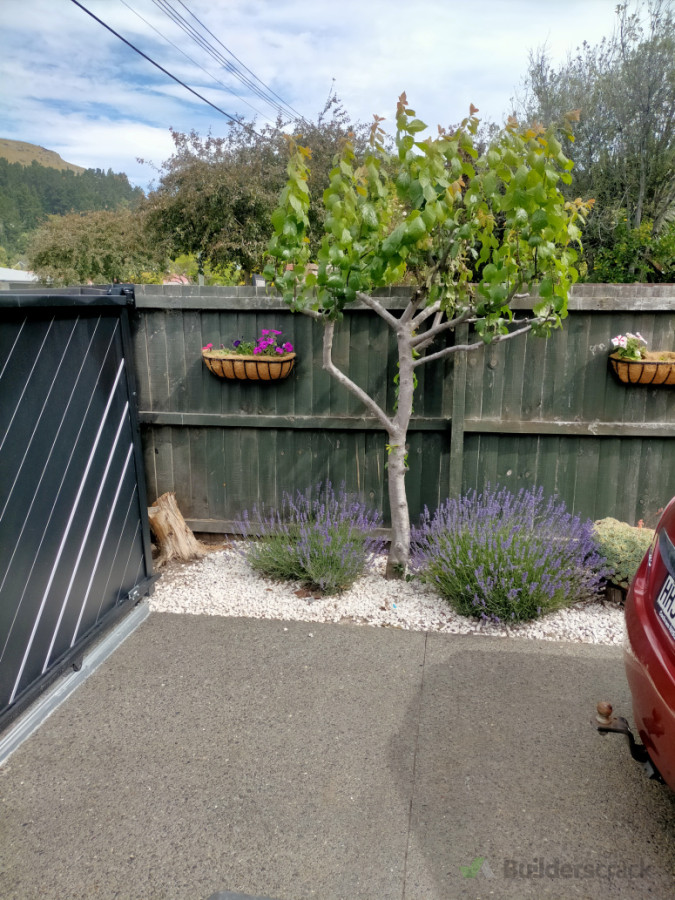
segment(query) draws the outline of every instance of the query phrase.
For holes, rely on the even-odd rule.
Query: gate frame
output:
[[[120,335],[125,368],[129,418],[133,439],[133,454],[140,511],[141,537],[145,575],[118,605],[110,610],[42,675],[20,693],[12,704],[0,713],[0,734],[61,676],[70,668],[77,672],[81,669],[85,652],[154,590],[154,584],[159,576],[153,572],[151,541],[146,499],[147,491],[137,403],[138,394],[129,317],[129,310],[135,307],[134,286],[128,283],[109,286],[98,286],[56,289],[34,288],[23,290],[0,291],[0,318],[6,311],[55,310],[92,311],[114,308],[119,310]]]

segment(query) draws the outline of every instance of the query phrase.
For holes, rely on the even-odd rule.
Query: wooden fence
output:
[[[137,286],[133,333],[149,502],[164,491],[174,490],[186,519],[196,531],[229,532],[242,512],[256,504],[279,505],[284,494],[328,479],[358,492],[388,515],[385,434],[354,397],[321,369],[321,326],[308,317],[292,314],[261,287],[216,288],[185,286]],[[675,389],[620,385],[608,370],[607,357],[613,334],[640,331],[654,348],[675,349],[675,285],[586,285],[575,288],[563,328],[546,341],[529,336],[422,368],[410,434],[407,485],[413,522],[425,506],[434,509],[445,497],[490,483],[516,488],[536,484],[561,497],[574,512],[596,519],[607,516],[653,525],[659,511],[675,493]],[[346,313],[336,332],[335,361],[390,411],[394,403],[395,347],[386,325],[365,306]],[[201,346],[255,338],[262,328],[278,328],[296,347],[299,364],[286,382],[261,385],[220,381],[201,362]],[[388,308],[402,308],[406,291],[396,288],[386,294]]]

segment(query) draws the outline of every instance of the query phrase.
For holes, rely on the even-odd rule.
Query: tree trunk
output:
[[[195,537],[193,533],[186,523],[176,503],[175,493],[167,492],[160,496],[148,510],[149,523],[155,537],[160,550],[160,555],[155,561],[155,567],[160,568],[170,560],[188,561],[200,558],[206,554],[206,549]]]
[[[410,552],[410,525],[409,512],[405,484],[405,474],[407,470],[405,436],[400,436],[400,443],[390,445],[388,460],[388,490],[390,503],[392,535],[386,568],[386,579],[402,579],[405,575],[408,564]]]
[[[397,405],[394,420],[394,429],[389,431],[388,481],[392,530],[390,549],[386,569],[386,578],[391,579],[401,579],[405,577],[410,555],[410,520],[405,481],[407,469],[407,448],[406,444],[410,420],[412,414],[415,379],[413,367],[412,334],[412,326],[410,320],[399,323],[397,335],[399,379]]]
[[[405,481],[407,448],[406,441],[412,410],[415,379],[413,365],[412,337],[414,328],[409,315],[399,320],[394,318],[376,301],[366,295],[358,296],[379,314],[397,334],[399,365],[398,403],[395,417],[391,419],[366,392],[334,365],[332,358],[332,351],[335,323],[329,319],[324,322],[323,353],[323,368],[342,385],[362,401],[370,412],[380,421],[388,436],[388,474],[389,494],[392,523],[392,536],[386,571],[386,578],[404,578],[410,556],[410,523]]]
[[[647,151],[641,141],[640,152],[639,180],[635,214],[633,225],[634,229],[639,229],[641,224],[643,213],[644,203],[646,192],[646,161],[645,157]]]

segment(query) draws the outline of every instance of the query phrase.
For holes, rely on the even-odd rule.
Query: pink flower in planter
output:
[[[275,356],[293,352],[293,346],[288,342],[281,344],[282,331],[274,329],[261,329],[259,337],[254,341],[239,339],[232,341],[231,346],[227,347],[221,344],[221,349],[234,353],[245,355],[253,354],[267,356]],[[213,349],[213,344],[209,343],[201,349],[207,351]]]

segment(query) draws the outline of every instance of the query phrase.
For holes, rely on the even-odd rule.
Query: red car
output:
[[[626,603],[626,623],[628,636],[624,655],[627,677],[632,696],[634,719],[642,742],[651,762],[664,781],[675,791],[675,497],[664,511],[657,527],[654,543],[642,561],[629,590]]]

